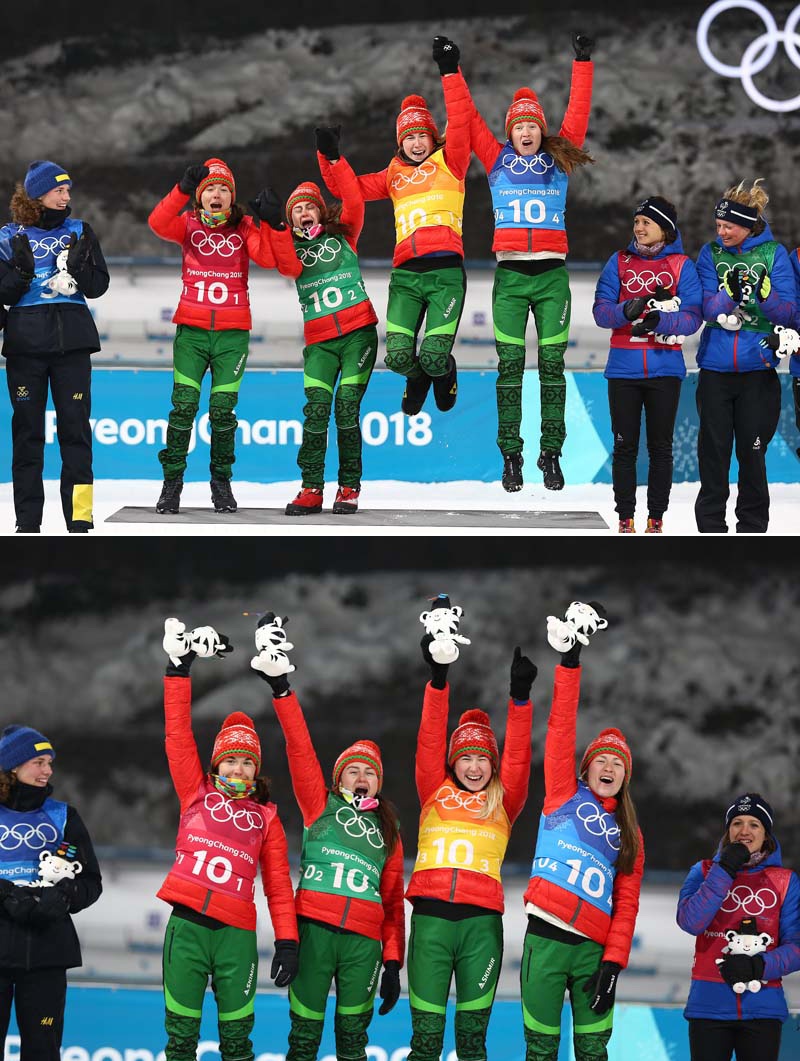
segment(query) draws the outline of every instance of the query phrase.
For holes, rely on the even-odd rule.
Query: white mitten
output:
[[[48,287],[56,294],[61,294],[66,296],[70,296],[76,293],[78,289],[76,281],[68,271],[67,264],[68,248],[60,252],[56,260],[57,272],[45,282],[44,286]]]
[[[458,644],[469,645],[471,640],[458,633],[460,621],[464,613],[461,607],[451,606],[448,596],[440,595],[431,610],[421,613],[419,618],[427,634],[431,635],[433,639],[428,647],[432,658],[438,664],[449,664],[456,661],[459,656]]]
[[[588,635],[604,629],[608,626],[607,620],[600,617],[595,608],[588,604],[580,602],[572,602],[566,611],[565,619],[574,629],[577,640],[584,645],[589,645]]]
[[[557,652],[564,654],[573,647],[577,638],[577,634],[573,625],[550,614],[547,618],[547,637],[549,645]]]
[[[164,624],[164,630],[163,647],[174,666],[179,667],[181,663],[181,658],[191,652],[190,637],[186,632],[185,624],[176,618],[167,618]]]
[[[284,626],[288,619],[282,619],[270,612],[262,618],[255,632],[255,644],[259,654],[251,659],[251,667],[269,677],[276,677],[294,672],[296,668],[289,660],[286,653],[294,648],[294,644],[288,641]]]
[[[212,626],[202,626],[194,629],[187,635],[189,639],[189,648],[200,658],[209,658],[215,656],[222,656],[231,649],[226,637],[219,634]]]

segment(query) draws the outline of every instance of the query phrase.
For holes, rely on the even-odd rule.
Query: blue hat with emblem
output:
[[[72,183],[70,176],[61,166],[54,162],[46,160],[35,160],[30,164],[24,180],[24,191],[32,199],[38,198],[55,188],[63,186],[71,187]]]
[[[38,731],[29,727],[18,725],[10,725],[5,728],[0,736],[0,770],[9,771],[22,764],[41,755],[46,754],[55,759],[55,751],[50,741]]]

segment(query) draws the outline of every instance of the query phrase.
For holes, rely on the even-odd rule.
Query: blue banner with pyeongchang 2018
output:
[[[422,413],[408,418],[399,410],[404,380],[385,370],[375,371],[362,404],[362,430],[364,441],[364,479],[435,483],[458,480],[498,481],[502,466],[496,440],[495,371],[473,369],[460,372],[458,402],[446,415],[437,411],[431,394]],[[172,383],[170,370],[98,368],[92,375],[92,422],[95,479],[161,479],[157,454],[164,446]],[[243,382],[237,407],[236,480],[272,482],[298,479],[296,459],[302,435],[304,397],[302,371],[250,369]],[[612,437],[605,379],[597,372],[567,372],[566,439],[561,463],[569,483],[610,482]],[[766,456],[770,482],[799,482],[800,462],[794,452],[799,442],[789,376],[781,374],[783,401],[780,424]],[[698,422],[695,405],[696,375],[690,375],[683,384],[675,431],[674,482],[698,480],[696,449]],[[191,442],[186,481],[203,481],[208,478],[210,437],[207,410],[210,379],[206,377]],[[540,424],[539,376],[530,369],[524,379],[522,433],[530,459],[538,453]],[[47,409],[45,479],[60,477],[55,412]],[[0,432],[0,464],[7,482],[10,477],[11,455],[10,430]],[[335,426],[331,426],[325,478],[335,481],[337,468]],[[639,481],[646,482],[647,458],[643,428],[640,450]],[[735,482],[737,470],[734,457],[730,478]]]
[[[163,998],[161,990],[71,985],[68,990],[61,1061],[164,1061],[165,1040]],[[614,1016],[614,1030],[608,1048],[608,1061],[689,1061],[687,1025],[679,1008],[618,1004]],[[256,1061],[285,1061],[289,1023],[287,998],[277,992],[256,995],[253,1043]],[[406,1061],[411,1032],[408,1002],[403,997],[389,1015],[374,1017],[369,1032],[368,1061]],[[525,1053],[520,1002],[499,1000],[495,1002],[488,1033],[487,1052],[490,1061],[523,1061]],[[205,1001],[197,1057],[198,1061],[220,1061],[214,1002],[209,992]],[[800,1057],[800,1034],[794,1016],[785,1022],[779,1061],[789,1061]],[[319,1061],[336,1061],[333,1032],[334,1000],[329,999]],[[565,1005],[559,1061],[574,1061],[569,1010]],[[20,1061],[20,1039],[13,1018],[5,1045],[4,1061]],[[457,1061],[453,1038],[453,1004],[449,1007],[442,1061]]]

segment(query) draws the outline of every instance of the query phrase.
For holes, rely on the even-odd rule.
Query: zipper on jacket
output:
[[[450,902],[455,902],[454,897],[456,889],[457,882],[457,878],[458,870],[453,869],[452,874],[452,881],[450,897]]]
[[[215,330],[215,322],[216,310],[212,310],[211,313],[210,330]]]
[[[213,894],[211,890],[208,890],[200,913],[205,914],[208,907]]]
[[[339,320],[339,316],[338,312],[333,314],[333,319],[336,326],[338,335],[341,336],[344,334],[340,325]]]
[[[415,234],[412,234],[411,239],[411,244],[412,254],[415,258],[417,256],[416,247],[416,238]]]
[[[348,896],[346,903],[340,923],[339,927],[344,928],[346,924],[347,919],[349,912],[349,908],[352,902],[352,898]]]
[[[575,911],[573,915],[570,919],[570,924],[575,924],[581,910],[583,904],[583,900],[579,898]]]

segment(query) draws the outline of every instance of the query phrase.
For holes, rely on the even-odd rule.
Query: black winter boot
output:
[[[210,482],[212,502],[217,513],[233,513],[237,511],[237,503],[232,492],[230,480],[226,479],[212,478]]]
[[[177,514],[180,509],[180,500],[183,487],[183,477],[178,477],[173,479],[164,479],[161,494],[156,505],[156,512],[160,514]]]

